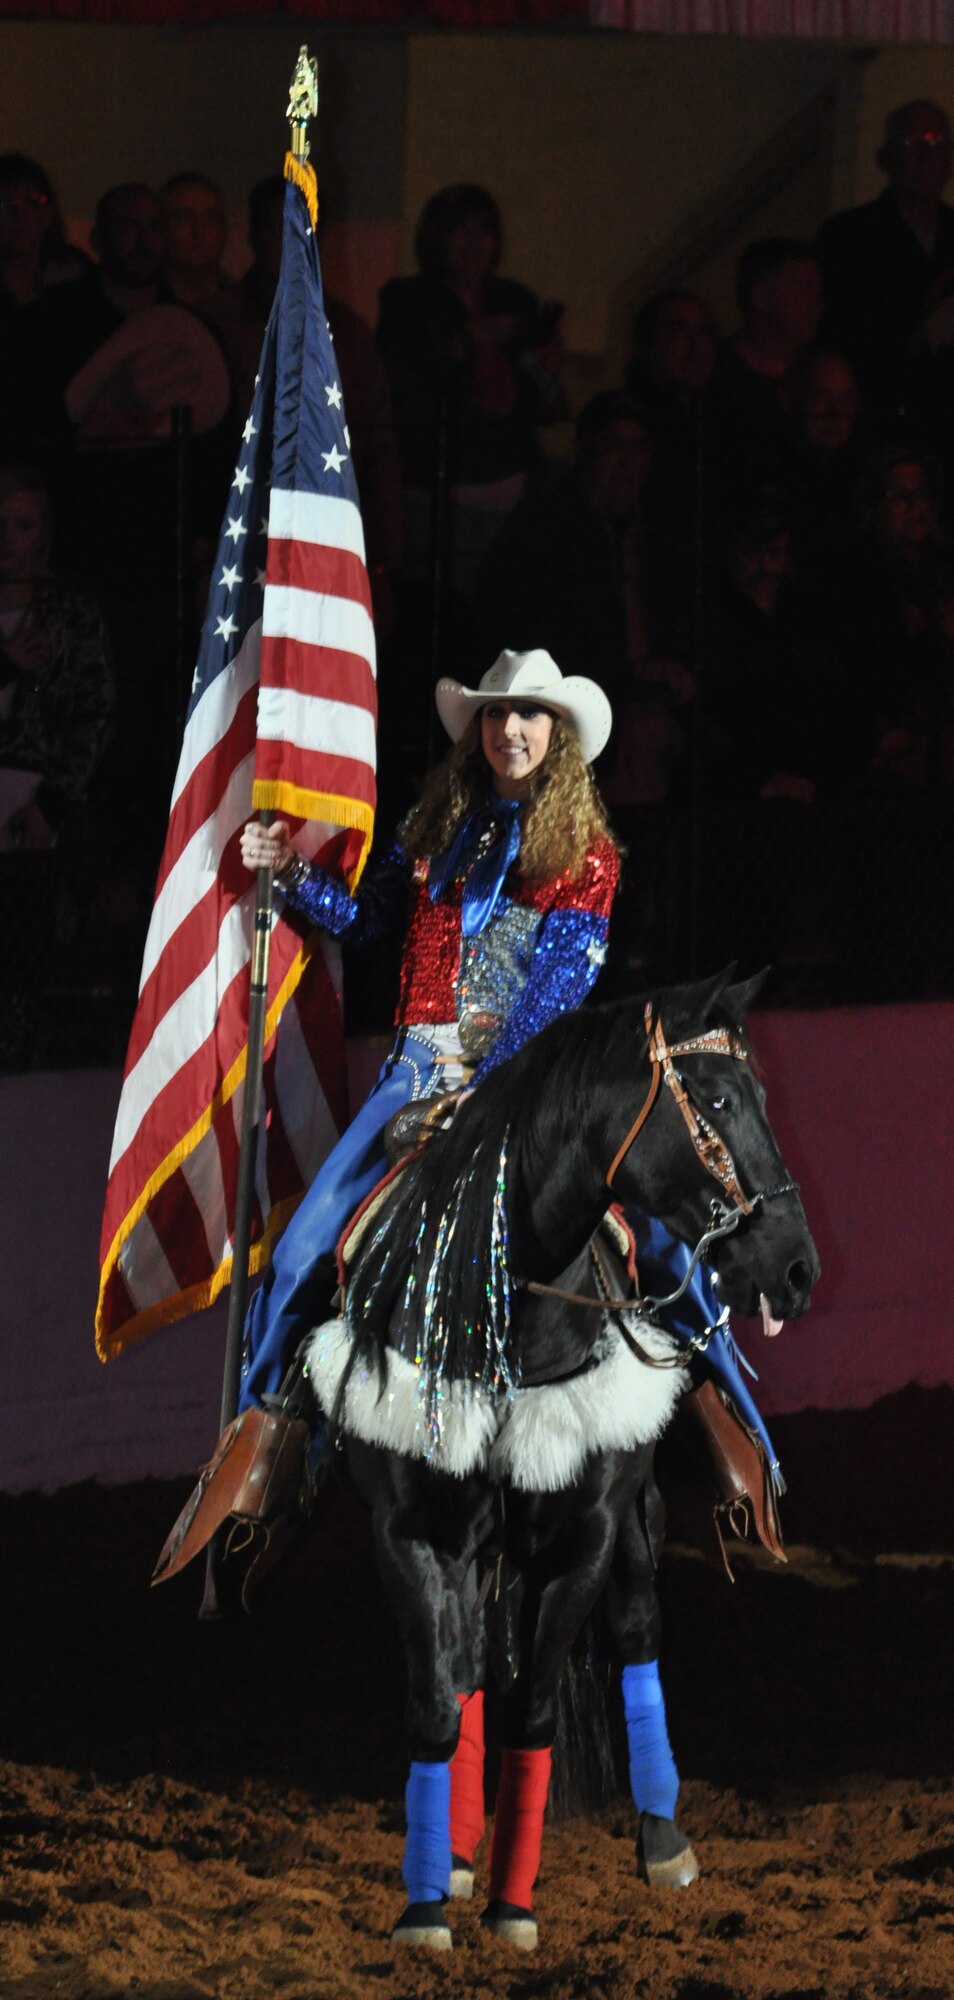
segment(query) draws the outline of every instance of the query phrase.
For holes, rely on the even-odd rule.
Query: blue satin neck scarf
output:
[[[519,853],[521,837],[519,800],[506,800],[493,793],[488,802],[462,822],[448,848],[430,862],[428,880],[429,895],[434,902],[441,900],[455,879],[463,873],[462,933],[466,938],[480,935],[490,921],[498,902],[506,875]],[[482,840],[496,828],[499,836],[485,851],[481,851]]]

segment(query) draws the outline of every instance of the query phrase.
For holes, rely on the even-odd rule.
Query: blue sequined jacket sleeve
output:
[[[579,1005],[592,987],[606,955],[608,919],[595,911],[572,908],[555,908],[545,916],[539,931],[528,981],[494,1045],[475,1070],[472,1080],[474,1084],[515,1052],[554,1017]]]
[[[305,916],[309,923],[322,928],[351,945],[363,945],[400,934],[406,921],[411,866],[400,842],[395,841],[387,853],[369,862],[356,897],[352,897],[340,879],[315,864],[311,864],[302,879],[284,892],[289,905]]]

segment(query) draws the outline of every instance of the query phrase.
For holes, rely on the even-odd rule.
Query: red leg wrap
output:
[[[543,1825],[551,1768],[551,1749],[547,1748],[534,1750],[503,1749],[490,1862],[490,1899],[505,1901],[523,1909],[532,1909],[532,1893],[539,1865]]]
[[[459,1743],[451,1763],[450,1780],[450,1833],[452,1854],[471,1864],[485,1828],[484,1775],[483,1689],[478,1689],[472,1695],[457,1695],[461,1710]]]

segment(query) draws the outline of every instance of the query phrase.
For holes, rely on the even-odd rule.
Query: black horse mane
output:
[[[645,996],[574,1011],[555,1019],[483,1080],[452,1121],[399,1176],[379,1223],[366,1234],[349,1277],[348,1308],[356,1358],[381,1364],[386,1346],[400,1346],[417,1360],[431,1380],[466,1378],[504,1389],[516,1384],[517,1367],[508,1336],[513,1247],[509,1233],[515,1209],[524,1217],[520,1188],[542,1184],[558,1168],[562,1177],[573,1170],[584,1110],[598,1091],[618,1096],[620,1078],[632,1073],[635,1057],[646,1047]],[[718,980],[661,990],[651,1001],[670,1038],[701,1029],[716,1014],[736,1027],[751,988],[729,988],[725,973]],[[533,1245],[519,1242],[516,1269]]]

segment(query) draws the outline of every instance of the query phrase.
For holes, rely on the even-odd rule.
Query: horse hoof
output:
[[[471,1863],[455,1855],[452,1860],[452,1866],[450,1878],[450,1894],[452,1898],[468,1900],[473,1899],[474,1889],[474,1870]]]
[[[500,1900],[489,1903],[480,1920],[481,1925],[502,1941],[524,1951],[536,1950],[538,1939],[538,1927],[533,1912]]]
[[[452,1946],[452,1933],[441,1902],[421,1902],[408,1904],[391,1933],[391,1944],[403,1946],[422,1947],[433,1950],[450,1950]]]
[[[637,1853],[638,1871],[650,1887],[674,1890],[686,1887],[698,1878],[700,1872],[698,1862],[690,1843],[675,1822],[649,1813],[641,1815]]]

